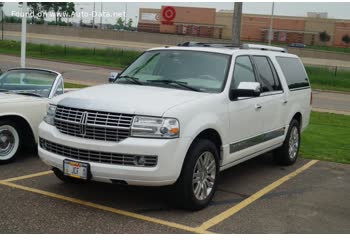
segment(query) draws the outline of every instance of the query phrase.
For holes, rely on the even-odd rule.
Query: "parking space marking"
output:
[[[12,178],[1,180],[0,179],[0,183],[3,182],[10,182],[17,181],[21,180],[26,179],[37,177],[38,177],[54,173],[50,170],[48,171],[46,171],[33,174],[26,175]]]
[[[153,223],[190,232],[197,233],[213,233],[206,230],[199,229],[180,224],[159,219],[131,212],[110,207],[85,201],[79,199],[68,197],[61,195],[41,190],[20,185],[7,181],[0,181],[0,184],[3,185],[22,190],[58,199],[89,207],[125,216]],[[40,173],[44,175],[44,172]]]
[[[235,205],[229,209],[210,219],[205,222],[200,226],[196,230],[203,231],[207,230],[210,228],[220,223],[226,219],[232,216],[244,208],[248,206],[257,200],[273,190],[282,184],[298,175],[299,174],[306,170],[318,162],[318,160],[312,160],[306,164],[289,174],[270,184],[241,202]]]

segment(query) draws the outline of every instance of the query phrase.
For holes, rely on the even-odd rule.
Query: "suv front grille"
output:
[[[111,141],[118,142],[125,139],[129,137],[131,125],[133,120],[134,115],[127,114],[113,113],[80,109],[62,106],[58,105],[56,109],[55,120],[54,120],[56,128],[62,133],[73,136],[90,139],[106,141]]]
[[[40,147],[44,149],[49,152],[75,160],[80,160],[90,162],[94,162],[110,164],[119,165],[131,166],[144,167],[154,167],[157,165],[158,157],[154,156],[132,155],[128,154],[112,153],[97,151],[86,150],[70,147],[52,142],[44,139],[40,137]]]

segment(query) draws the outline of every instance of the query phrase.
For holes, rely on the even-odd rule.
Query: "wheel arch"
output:
[[[5,115],[1,115],[0,117],[0,121],[3,120],[7,120],[11,122],[13,122],[19,125],[21,129],[20,129],[22,134],[28,139],[30,139],[30,143],[29,141],[28,144],[32,143],[36,143],[36,138],[32,127],[28,120],[23,116],[22,115],[14,114],[7,114]]]

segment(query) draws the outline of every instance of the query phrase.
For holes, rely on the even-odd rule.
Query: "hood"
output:
[[[26,102],[31,101],[36,101],[36,100],[40,101],[41,98],[40,98],[29,96],[22,95],[18,94],[4,93],[0,93],[0,104],[9,103],[23,102],[26,101]]]
[[[177,89],[148,86],[131,85],[123,84],[107,84],[86,88],[81,90],[68,93],[53,99],[52,103],[69,107],[100,111],[145,115],[158,116],[162,116],[166,110],[181,104],[187,103],[191,101],[209,95],[206,93],[197,92]]]

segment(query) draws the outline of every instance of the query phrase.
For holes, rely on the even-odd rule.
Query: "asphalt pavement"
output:
[[[283,167],[276,164],[269,153],[222,172],[217,193],[211,205],[204,210],[193,212],[174,208],[168,197],[168,188],[133,187],[91,182],[84,184],[65,184],[56,178],[34,153],[25,153],[14,163],[0,165],[0,203],[0,233],[350,233],[350,227],[350,166],[327,162],[300,160],[293,166]]]

